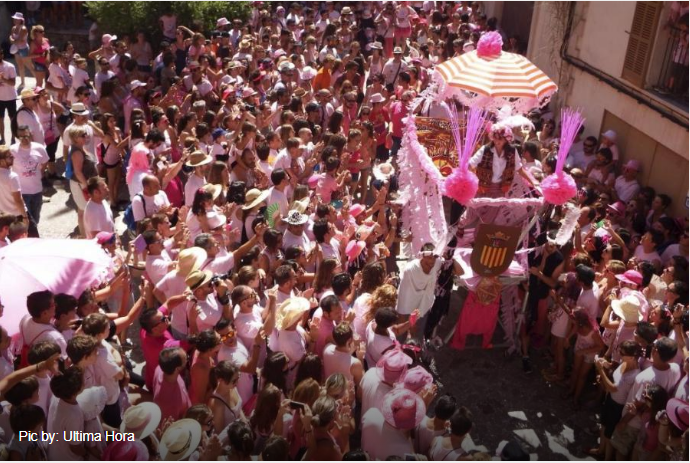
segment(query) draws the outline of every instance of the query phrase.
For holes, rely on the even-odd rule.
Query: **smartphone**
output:
[[[303,411],[305,407],[305,404],[300,402],[292,401],[291,400],[289,405],[291,410],[296,410],[298,409]]]

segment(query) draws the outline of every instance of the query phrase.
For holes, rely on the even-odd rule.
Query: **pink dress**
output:
[[[466,300],[463,306],[461,315],[459,319],[454,337],[451,343],[452,347],[460,350],[464,349],[467,335],[483,335],[482,347],[487,348],[490,344],[495,329],[498,316],[500,298],[496,298],[491,304],[487,305],[482,304],[478,299],[475,292],[470,291]]]

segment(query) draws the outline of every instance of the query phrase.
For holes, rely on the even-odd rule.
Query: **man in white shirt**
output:
[[[584,172],[592,161],[593,162],[596,158],[595,149],[597,145],[597,139],[591,135],[582,142],[582,150],[577,150],[576,148],[572,148],[566,160],[566,166],[571,169],[578,168]]]
[[[415,453],[412,439],[411,431],[419,425],[426,415],[426,407],[422,399],[413,391],[403,388],[398,388],[385,395],[379,408],[372,408],[363,415],[362,422],[362,448],[372,460],[386,460],[391,456],[402,456]]]
[[[5,132],[4,120],[6,111],[11,121],[16,116],[16,108],[17,92],[15,87],[16,81],[16,70],[13,64],[4,60],[4,52],[0,48],[0,144],[5,144],[4,136]],[[12,135],[12,142],[14,142],[14,138]]]
[[[397,79],[401,73],[408,70],[408,65],[402,59],[403,55],[402,48],[398,47],[395,47],[394,52],[394,57],[386,62],[383,68],[382,73],[385,80],[385,85],[395,85]]]
[[[146,243],[146,248],[148,252],[145,265],[146,271],[146,275],[153,285],[157,285],[166,274],[176,267],[177,262],[172,260],[164,249],[163,238],[156,230],[147,230],[142,235]]]
[[[195,151],[190,156],[186,164],[186,166],[194,168],[194,172],[188,179],[184,189],[185,199],[185,205],[191,207],[193,203],[195,195],[198,190],[206,185],[206,177],[210,171],[212,160],[213,162],[213,157],[201,151]]]
[[[227,285],[223,280],[213,281],[213,274],[209,271],[192,271],[186,279],[186,283],[193,296],[192,302],[196,302],[196,307],[190,313],[189,325],[190,327],[190,333],[194,334],[209,329],[213,329],[216,324],[222,319],[233,321],[233,317]]]
[[[380,360],[377,366],[370,366],[369,370],[365,373],[361,381],[362,397],[362,417],[372,408],[380,408],[383,402],[383,397],[394,388],[396,383],[403,377],[413,360],[400,349],[394,348],[386,353]]]
[[[85,207],[84,214],[84,226],[87,239],[95,238],[98,233],[102,231],[109,232],[114,232],[115,228],[112,211],[108,202],[109,190],[107,184],[103,178],[97,177],[93,177],[87,180],[87,188],[90,198]]]
[[[166,194],[161,188],[159,179],[152,175],[147,175],[142,179],[143,191],[141,195],[136,195],[132,200],[132,210],[135,222],[138,222],[159,212],[163,212],[167,213],[170,209],[170,203]]]
[[[17,126],[28,126],[32,136],[32,141],[45,145],[44,131],[39,119],[35,111],[38,98],[38,94],[35,89],[25,88],[21,93],[22,107],[19,108],[16,115]]]
[[[299,246],[307,253],[311,252],[312,244],[305,232],[305,225],[308,219],[308,216],[295,210],[293,210],[288,212],[287,216],[284,221],[287,225],[287,229],[284,234],[283,241],[283,248],[286,249],[292,246]]]
[[[631,159],[623,166],[623,173],[615,180],[613,192],[616,198],[624,203],[626,203],[637,196],[641,188],[636,176],[641,169],[641,165],[639,161]]]
[[[21,193],[21,186],[19,177],[12,169],[14,162],[14,156],[11,152],[9,147],[2,145],[0,148],[0,211],[15,217],[22,216],[28,222],[28,212]]]
[[[103,82],[107,81],[111,79],[117,75],[110,69],[110,62],[104,57],[99,57],[100,70],[95,73],[94,82],[97,94],[100,96]]]
[[[67,344],[63,336],[51,323],[55,315],[56,308],[53,293],[47,290],[29,294],[26,302],[28,313],[22,320],[20,324],[19,329],[23,345],[30,347],[39,342],[44,341],[53,341],[59,346],[62,352],[62,356],[66,358],[66,350]]]
[[[581,264],[576,267],[576,280],[582,288],[582,289],[575,306],[580,307],[586,311],[591,321],[595,321],[600,316],[599,299],[599,288],[597,284],[594,280],[596,275],[593,269],[585,265]]]
[[[18,126],[17,131],[17,137],[20,143],[15,143],[10,147],[10,151],[14,156],[14,163],[11,169],[18,175],[21,188],[22,197],[27,208],[28,212],[34,223],[39,224],[42,202],[42,191],[43,189],[41,180],[42,174],[49,160],[46,150],[41,144],[31,141],[32,136],[28,126]]]
[[[195,86],[198,91],[203,98],[213,90],[213,86],[203,75],[202,70],[198,62],[194,61],[189,63],[188,68],[191,73],[183,78],[183,82],[187,91],[191,91]]]

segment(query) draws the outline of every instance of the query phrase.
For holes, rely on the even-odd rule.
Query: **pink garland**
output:
[[[406,207],[402,209],[402,220],[405,228],[410,229],[412,236],[412,248],[414,255],[420,251],[423,244],[432,242],[440,252],[446,245],[447,226],[445,218],[440,188],[443,183],[443,178],[424,148],[418,141],[414,116],[410,115],[407,119],[401,147],[398,153],[399,177],[401,200],[406,203]]]
[[[556,169],[554,173],[543,180],[541,184],[542,192],[546,201],[555,205],[562,205],[574,197],[577,193],[577,185],[573,178],[568,174],[563,172],[565,161],[579,130],[584,121],[579,111],[566,108],[561,111],[561,135],[559,151],[557,157]]]

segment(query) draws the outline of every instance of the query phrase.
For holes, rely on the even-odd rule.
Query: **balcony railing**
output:
[[[677,27],[671,27],[670,34],[664,52],[664,58],[661,66],[661,70],[657,83],[653,88],[654,91],[664,97],[680,105],[683,109],[688,110],[688,30]]]

